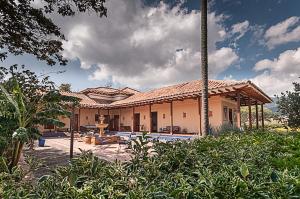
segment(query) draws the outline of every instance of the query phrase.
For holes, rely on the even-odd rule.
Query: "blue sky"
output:
[[[67,39],[64,43],[64,56],[70,60],[67,66],[49,66],[29,55],[19,56],[11,56],[4,62],[6,66],[17,63],[26,65],[38,73],[48,73],[57,84],[66,83],[71,83],[73,90],[78,91],[87,87],[105,86],[111,84],[115,87],[129,86],[143,90],[200,78],[200,0],[175,1],[177,0],[161,1],[137,0],[133,1],[123,0],[111,0],[107,3],[108,9],[108,18],[99,19],[92,14],[81,14],[71,18],[64,18],[57,16],[51,16],[56,23],[61,27]],[[212,0],[209,6],[209,56],[210,78],[239,80],[250,79],[264,89],[268,94],[272,95],[292,88],[291,81],[297,81],[300,74],[300,0]],[[56,74],[57,71],[67,71],[61,74]]]

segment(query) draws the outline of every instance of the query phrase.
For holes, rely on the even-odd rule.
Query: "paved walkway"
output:
[[[41,176],[46,174],[50,174],[55,167],[64,165],[68,164],[69,160],[70,142],[70,138],[47,138],[46,140],[45,147],[35,147],[35,151],[26,151],[25,153],[33,156],[39,159],[43,164],[43,166],[33,173],[32,177],[37,178]],[[102,159],[109,161],[113,161],[117,160],[124,161],[130,160],[130,154],[126,149],[127,145],[112,144],[104,145],[98,145],[96,146],[91,144],[86,144],[79,139],[74,139],[74,156],[78,156],[81,152],[80,153],[80,149],[85,150],[90,150],[97,156]]]

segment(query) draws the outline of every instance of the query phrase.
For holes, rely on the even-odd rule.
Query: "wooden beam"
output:
[[[173,134],[173,101],[171,101],[170,104],[170,124],[171,122],[170,130],[170,134]]]
[[[258,104],[257,101],[255,105],[256,113],[256,129],[260,128],[259,127],[259,122],[258,109]]]
[[[135,107],[132,107],[132,133],[134,133],[135,117],[134,119],[135,110]]]
[[[199,121],[199,133],[201,137],[202,135],[202,122],[201,107],[202,107],[201,104],[201,97],[198,97],[198,107]]]
[[[264,129],[264,108],[262,103],[261,106],[261,112],[262,122],[261,126],[262,124],[262,129]]]
[[[237,111],[237,127],[240,128],[241,128],[241,120],[240,105],[241,107],[240,98],[240,94],[238,91],[237,96],[237,109],[236,107]]]
[[[81,114],[81,110],[79,107],[78,116],[78,121],[77,132],[80,132],[80,122]]]
[[[121,123],[122,119],[121,114],[121,107],[119,110],[119,131],[121,131]]]
[[[251,105],[250,99],[249,98],[248,105],[248,110],[249,116],[248,114],[249,122],[249,129],[252,129],[252,118]]]
[[[151,104],[149,104],[149,125],[150,123],[149,128],[149,133],[153,132],[152,131],[152,116],[151,112],[152,112],[151,108]]]
[[[73,104],[72,111],[70,119],[70,132],[71,136],[70,143],[70,159],[74,158],[73,157],[74,140],[74,129],[75,113],[75,108]]]

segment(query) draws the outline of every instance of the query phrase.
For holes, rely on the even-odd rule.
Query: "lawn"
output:
[[[180,141],[173,143],[157,143],[153,145],[154,152],[148,153],[149,146],[145,140],[141,140],[132,146],[135,157],[129,162],[124,163],[103,161],[88,152],[83,153],[80,157],[75,159],[67,166],[57,168],[52,175],[42,177],[35,185],[19,182],[14,182],[15,178],[11,176],[4,179],[2,174],[2,182],[1,187],[4,198],[20,197],[25,198],[179,198],[282,198],[300,198],[300,133],[279,134],[272,132],[258,132],[238,134],[228,134],[217,137],[209,137],[192,141]]]

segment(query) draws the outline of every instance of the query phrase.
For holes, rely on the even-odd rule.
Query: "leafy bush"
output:
[[[112,163],[101,160],[88,152],[84,152],[79,158],[73,159],[70,165],[56,169],[54,175],[42,177],[34,186],[23,185],[11,192],[12,186],[7,183],[2,184],[3,195],[7,198],[14,198],[21,195],[25,198],[181,198],[300,198],[300,164],[299,160],[300,142],[300,134],[291,134],[285,135],[267,132],[250,133],[225,135],[217,137],[208,137],[191,141],[179,141],[172,143],[161,143],[155,142],[152,147],[153,151],[148,150],[149,144],[142,140],[135,142],[132,148],[134,156],[131,162],[124,163],[116,162]]]

